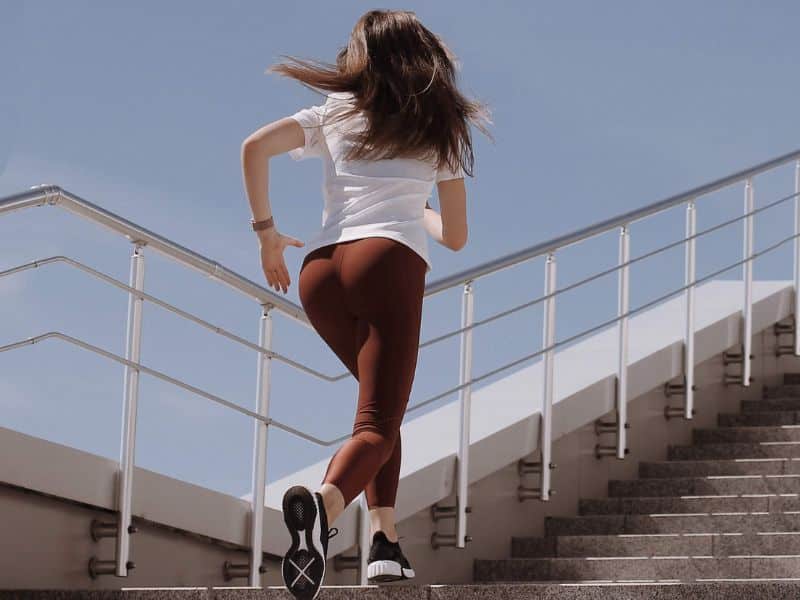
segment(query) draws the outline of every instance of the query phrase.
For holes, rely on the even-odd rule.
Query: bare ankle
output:
[[[320,488],[319,492],[322,497],[325,510],[329,526],[338,518],[345,508],[344,503],[344,498],[341,492],[335,485],[328,483],[324,483]]]

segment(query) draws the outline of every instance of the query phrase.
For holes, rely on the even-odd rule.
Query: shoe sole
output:
[[[404,569],[398,562],[386,560],[381,561],[374,561],[368,565],[368,582],[389,582],[410,579],[415,576],[413,569]]]
[[[282,506],[284,521],[291,536],[292,542],[281,563],[281,570],[284,583],[288,591],[299,600],[312,600],[317,597],[325,574],[325,561],[320,539],[320,522],[317,501],[308,489],[302,486],[294,486],[284,494]],[[301,541],[306,542],[301,547]]]

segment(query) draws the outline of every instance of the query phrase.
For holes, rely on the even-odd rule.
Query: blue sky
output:
[[[408,8],[448,42],[461,60],[461,89],[491,105],[495,144],[475,129],[476,177],[467,180],[470,232],[469,244],[458,254],[429,242],[433,266],[429,281],[670,195],[800,147],[798,4],[790,1],[493,2],[409,2],[397,7],[357,2],[71,2],[6,0],[0,9],[0,196],[52,182],[207,256],[256,281],[263,281],[241,177],[239,144],[252,130],[322,99],[299,84],[263,72],[283,54],[332,60],[359,16],[370,8]],[[118,454],[123,379],[121,366],[54,340],[0,355],[0,425],[115,458]],[[251,422],[162,382],[142,377],[137,464],[235,495],[249,490]],[[0,279],[0,344],[58,329],[117,353],[124,353],[126,295],[60,263]],[[145,305],[142,362],[250,408],[254,406],[256,358],[253,353],[152,305]],[[0,218],[0,269],[62,253],[126,282],[130,243],[58,209],[39,207]],[[217,283],[147,252],[146,290],[256,342],[259,308]],[[325,438],[348,432],[357,395],[354,379],[328,385],[276,362],[273,371],[272,415]],[[271,160],[270,198],[279,230],[307,241],[319,227],[322,207],[319,161]],[[475,374],[480,374],[540,346],[540,309],[536,307],[476,333]],[[480,318],[531,298],[543,288],[540,259],[476,283],[476,316]],[[611,276],[558,300],[559,339],[614,315],[616,282]],[[421,352],[411,404],[458,383],[458,340]],[[274,348],[330,374],[344,369],[314,333],[277,316]],[[676,249],[631,269],[634,307],[682,283],[682,250]],[[559,261],[559,284],[566,284],[616,261],[615,232],[564,252]],[[270,436],[269,480],[282,476],[328,452],[274,431]],[[682,211],[674,210],[632,228],[633,256],[678,238],[683,230]],[[737,225],[699,242],[699,276],[739,258],[742,232]],[[459,289],[426,301],[422,340],[457,327],[460,319]],[[698,226],[702,229],[742,211],[742,189],[737,187],[714,194],[700,203]],[[757,218],[756,249],[791,234],[791,206],[786,204]],[[756,204],[763,205],[791,192],[791,167],[755,180]],[[789,278],[789,247],[756,264],[756,278]],[[285,257],[293,280],[287,296],[297,303],[296,278],[304,250],[288,247]]]

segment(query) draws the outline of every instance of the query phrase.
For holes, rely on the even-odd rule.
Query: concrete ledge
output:
[[[516,584],[417,586],[322,587],[318,600],[600,600],[736,600],[748,599],[795,600],[800,596],[800,581],[734,581],[701,583],[573,584]],[[292,596],[283,588],[148,588],[111,591],[83,590],[0,590],[0,600],[292,600]]]
[[[474,389],[469,480],[473,484],[538,449],[538,426],[541,409],[541,366],[538,362],[509,373],[506,377]],[[0,481],[53,496],[113,511],[117,465],[115,461],[0,427],[0,454],[11,459],[0,461]],[[134,474],[133,515],[244,548],[248,542],[249,495],[237,498],[136,467]],[[403,425],[404,453],[397,507],[398,520],[403,520],[454,494],[459,406],[454,401]],[[577,430],[611,411],[614,405],[614,384],[617,340],[615,328],[609,328],[556,352],[553,427],[555,439]],[[634,316],[630,321],[629,402],[682,373],[682,335],[684,318],[682,298],[676,298]],[[699,364],[740,342],[742,282],[714,281],[698,287],[696,299],[696,359]],[[289,542],[279,507],[284,488],[296,482],[316,487],[329,460],[324,460],[267,486],[264,525],[265,552],[280,556]],[[753,330],[755,334],[791,314],[793,289],[788,282],[754,282]],[[355,546],[358,504],[352,502],[336,525],[342,533],[331,541],[330,557]]]

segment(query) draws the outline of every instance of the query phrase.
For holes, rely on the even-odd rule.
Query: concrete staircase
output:
[[[716,429],[694,429],[692,446],[670,446],[667,461],[640,463],[638,480],[609,482],[609,498],[580,500],[578,517],[547,517],[543,538],[511,538],[511,559],[474,561],[474,583],[463,585],[439,585],[325,586],[318,600],[682,600],[690,598],[699,600],[800,599],[800,385],[786,385],[766,390],[762,401],[743,401],[739,414],[719,414]],[[0,600],[196,600],[291,600],[291,596],[281,587],[254,588],[199,588],[139,588],[99,590],[0,590]]]
[[[475,582],[721,582],[727,580],[800,580],[800,385],[785,385],[765,391],[764,400],[742,402],[740,414],[719,414],[717,428],[693,430],[693,445],[670,447],[667,461],[640,463],[638,480],[609,482],[609,498],[580,500],[578,517],[546,519],[544,538],[513,538],[511,545],[511,558],[503,560],[476,560],[474,567]],[[786,382],[794,383],[794,377],[786,375]],[[764,591],[764,599],[773,593]]]

